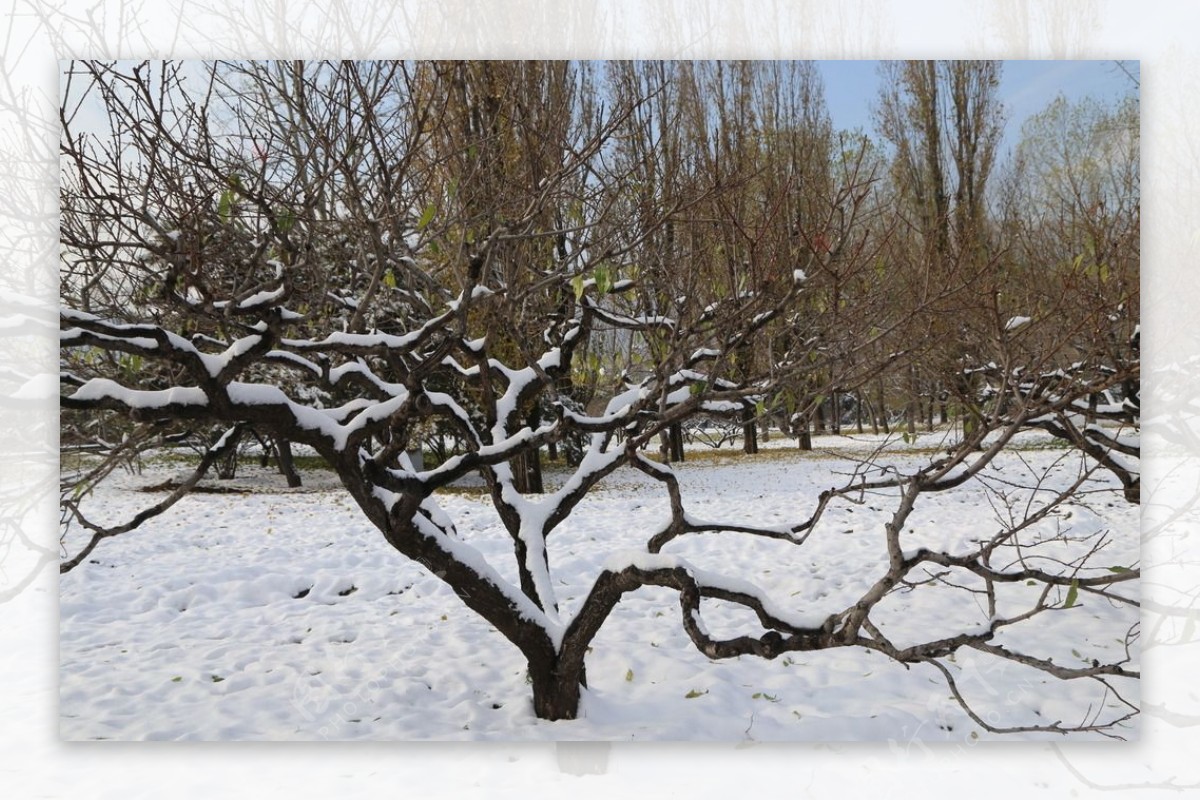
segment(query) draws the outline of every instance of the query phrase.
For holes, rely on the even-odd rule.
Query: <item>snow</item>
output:
[[[282,344],[288,347],[307,347],[317,350],[326,349],[332,346],[341,346],[365,348],[389,348],[403,351],[413,344],[418,338],[420,332],[413,332],[403,335],[396,335],[377,333],[358,334],[345,332],[335,332],[318,341],[287,339],[282,340]]]
[[[625,595],[592,644],[580,719],[550,723],[533,717],[522,656],[430,571],[393,550],[328,474],[307,470],[303,489],[288,489],[279,475],[243,463],[238,480],[204,482],[246,492],[192,495],[136,531],[106,542],[60,582],[60,725],[63,739],[310,740],[936,740],[966,743],[996,737],[978,729],[953,702],[940,676],[924,665],[906,668],[862,649],[839,649],[763,659],[710,660],[696,650],[682,626],[677,592],[652,586]],[[685,567],[701,584],[762,597],[769,613],[808,627],[851,602],[887,567],[881,542],[893,495],[873,493],[859,503],[834,505],[804,544],[722,532],[683,535],[653,556],[644,543],[669,512],[660,482],[624,467],[605,479],[548,539],[552,570],[536,578],[551,583],[564,625],[575,615],[592,582],[604,569]],[[818,491],[835,484],[880,437],[817,437],[813,455],[794,451],[794,442],[774,435],[759,458],[724,452],[674,465],[692,519],[737,521],[779,530],[808,518]],[[511,540],[485,496],[463,488],[427,500],[426,537],[484,575],[557,637],[562,629],[519,594]],[[957,679],[982,715],[1012,722],[1037,722],[1051,709],[1081,713],[1098,700],[1083,683],[1062,683],[982,654],[963,651],[953,665]],[[1006,634],[1005,642],[1039,650],[1067,666],[1089,658],[1114,659],[1137,612],[1082,597],[1079,605]],[[958,627],[975,631],[989,623],[985,608],[948,587],[923,587],[888,597],[873,617],[899,647]],[[959,548],[1000,528],[981,494],[964,490],[922,497],[902,537],[905,550]],[[1045,533],[1060,525],[1111,532],[1102,565],[1137,564],[1139,509],[1119,503],[1115,492],[1072,506],[1070,520],[1045,521]],[[1031,449],[998,458],[993,477],[1017,483],[1032,469],[1051,469],[1051,483],[1070,480],[1074,466],[1035,431],[1019,440]],[[109,519],[122,519],[157,497],[134,491],[186,470],[164,463],[97,490],[94,500]],[[696,620],[714,640],[762,632],[753,613],[727,602],[705,601]],[[924,435],[915,443],[894,443],[898,460],[909,467],[940,440]],[[567,490],[578,473],[547,469],[550,493]],[[549,499],[518,497],[532,524]],[[593,441],[589,469],[609,458]],[[1048,541],[1044,556],[1061,556]]]
[[[1031,318],[1024,316],[1014,316],[1007,321],[1005,325],[1005,331],[1013,331],[1026,325],[1031,322]]]
[[[174,404],[186,406],[206,406],[209,399],[199,387],[175,387],[164,390],[136,390],[125,387],[109,379],[93,378],[77,389],[71,396],[74,400],[85,401],[96,401],[108,398],[115,400],[132,408],[145,409],[161,408]]]
[[[89,336],[98,341],[119,343],[123,343],[130,347],[145,349],[155,349],[158,343],[154,339],[145,337],[117,337],[102,333],[89,332]],[[65,347],[83,336],[84,332],[78,328],[70,328],[60,332],[60,341]]]
[[[254,334],[236,340],[222,353],[218,355],[198,353],[200,358],[211,377],[217,378],[233,359],[244,354],[262,341],[262,335]]]
[[[250,296],[240,302],[237,306],[242,309],[249,309],[261,305],[268,304],[281,298],[286,292],[286,287],[281,286],[274,289],[261,291]]]

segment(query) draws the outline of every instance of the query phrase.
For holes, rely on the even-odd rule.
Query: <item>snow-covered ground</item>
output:
[[[307,471],[303,489],[287,490],[278,474],[243,465],[239,480],[207,483],[251,492],[192,495],[142,528],[102,544],[87,562],[61,578],[60,719],[64,739],[339,740],[811,740],[968,741],[990,737],[961,712],[933,667],[905,667],[859,648],[796,654],[770,661],[749,657],[715,663],[696,651],[680,626],[677,595],[653,587],[625,597],[593,643],[580,719],[550,723],[534,717],[520,652],[460,603],[442,582],[391,549],[329,476]],[[883,525],[891,511],[884,497],[831,508],[813,536],[802,547],[726,534],[691,535],[666,547],[701,568],[743,577],[768,590],[776,604],[815,617],[844,607],[884,569]],[[875,443],[868,437],[818,438],[816,452],[802,455],[778,437],[755,459],[701,449],[678,470],[690,511],[699,517],[781,524],[806,519],[820,490],[841,483],[855,456]],[[635,470],[612,475],[551,538],[551,561],[565,618],[613,551],[643,547],[652,525],[667,513],[665,494]],[[977,711],[999,724],[1077,723],[1109,703],[1087,682],[1060,682],[1020,666],[963,651],[952,666]],[[1005,640],[1071,665],[1118,658],[1137,611],[1088,599]],[[952,549],[1001,527],[981,493],[963,490],[922,497],[904,542]],[[950,588],[922,587],[880,608],[879,620],[898,644],[982,619],[973,598]],[[1138,512],[1115,493],[1096,493],[1065,511],[1076,532],[1110,531],[1102,563],[1128,566],[1138,561]],[[462,532],[509,580],[517,580],[510,546],[487,500],[470,489],[439,498]],[[173,476],[168,467],[150,467],[91,499],[111,521],[123,519],[155,497],[135,490]],[[1003,455],[989,471],[1014,482],[1027,470],[1048,468],[1065,454],[1033,435],[1022,450]],[[756,629],[742,612],[705,604],[705,623],[715,635]],[[910,466],[939,441],[927,434],[894,459]],[[1136,700],[1136,682],[1124,682],[1120,689]],[[1054,470],[1071,474],[1070,459]]]

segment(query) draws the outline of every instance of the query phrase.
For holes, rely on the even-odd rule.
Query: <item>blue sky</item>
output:
[[[1005,106],[1007,123],[1001,154],[1015,146],[1021,125],[1026,119],[1042,110],[1061,93],[1073,101],[1089,96],[1106,102],[1115,100],[1137,89],[1113,61],[1004,61],[1001,76],[1000,97]],[[821,61],[817,63],[823,77],[828,107],[835,129],[862,129],[873,136],[874,126],[871,111],[879,90],[878,61]],[[1124,62],[1138,76],[1138,62]]]

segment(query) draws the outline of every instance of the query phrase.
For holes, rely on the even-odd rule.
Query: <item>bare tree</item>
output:
[[[978,423],[920,468],[898,469],[880,452],[810,502],[789,526],[702,520],[690,513],[673,469],[647,455],[650,443],[688,419],[740,410],[787,387],[848,370],[862,382],[897,357],[881,347],[913,317],[928,314],[954,287],[839,324],[839,347],[827,348],[804,333],[818,275],[866,276],[878,257],[860,228],[872,180],[855,169],[834,173],[804,248],[777,236],[774,188],[759,165],[718,169],[709,127],[669,124],[722,107],[691,65],[609,65],[605,88],[589,82],[588,66],[430,63],[171,65],[79,63],[64,94],[63,161],[62,408],[88,421],[108,412],[149,428],[205,423],[228,430],[203,459],[212,460],[244,426],[314,448],[391,547],[427,568],[517,648],[528,662],[535,713],[550,720],[576,717],[593,638],[624,595],[647,585],[678,593],[681,625],[697,649],[712,659],[853,647],[878,651],[901,663],[934,665],[970,713],[946,661],[963,648],[1026,665],[1058,679],[1094,681],[1118,694],[1118,708],[1074,721],[986,728],[1010,731],[1112,731],[1136,710],[1113,682],[1136,677],[1131,655],[1074,669],[1007,644],[1006,633],[1075,607],[1081,594],[1133,605],[1120,586],[1138,577],[1136,567],[1104,565],[1101,534],[1066,529],[1047,539],[1045,526],[1104,465],[1083,460],[1067,484],[1032,474],[1017,488],[1000,486],[985,471],[1021,431],[1087,406],[1087,399],[1137,377],[1136,360],[1117,370],[1053,372],[1049,354],[1030,364],[1009,337],[997,340],[1006,355],[979,400]],[[872,498],[894,510],[880,537],[882,560],[853,603],[802,615],[744,579],[701,570],[670,551],[676,541],[718,531],[803,545],[824,532],[826,510]],[[617,470],[637,470],[662,486],[671,514],[636,553],[612,553],[574,606],[559,604],[548,542],[598,484]],[[957,548],[910,547],[909,522],[920,499],[973,482],[1009,515],[999,531],[971,535]],[[481,555],[438,502],[438,493],[469,474],[481,476],[512,545],[516,585]],[[949,588],[983,600],[978,622],[907,643],[889,633],[896,611],[915,593]],[[568,394],[572,373],[594,338],[605,335],[625,347],[621,378],[592,409],[581,410]],[[536,495],[516,477],[520,461],[571,435],[587,443],[578,465],[551,491]],[[454,431],[464,447],[433,466],[415,465],[408,453],[423,427],[436,423]],[[712,601],[748,609],[759,627],[728,639],[709,634],[700,613]],[[84,96],[99,99],[109,121],[102,133],[81,131],[72,110]],[[799,330],[764,359],[759,348],[782,325]],[[722,224],[727,244],[754,254],[746,261],[714,254]],[[126,528],[94,525],[85,550]]]

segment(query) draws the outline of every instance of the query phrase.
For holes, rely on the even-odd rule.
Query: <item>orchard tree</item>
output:
[[[535,715],[554,720],[578,716],[588,650],[622,597],[650,585],[677,593],[681,626],[699,652],[715,660],[842,648],[874,649],[901,664],[931,664],[978,723],[993,731],[1111,731],[1137,711],[1117,683],[1137,678],[1132,653],[1071,668],[1013,646],[1006,635],[1072,609],[1085,594],[1122,607],[1135,603],[1121,587],[1139,575],[1133,565],[1114,572],[1101,558],[1104,534],[1051,525],[1105,465],[1082,458],[1069,481],[1034,475],[1018,487],[996,483],[985,471],[1018,434],[1051,418],[1074,421],[1096,397],[1138,377],[1136,360],[1112,370],[1057,370],[1054,352],[1020,350],[1024,340],[997,317],[997,367],[982,380],[975,425],[920,467],[901,469],[880,452],[814,498],[797,499],[791,525],[699,518],[691,513],[676,473],[648,450],[665,432],[692,419],[737,412],[790,386],[820,381],[852,360],[863,380],[897,357],[880,346],[957,289],[933,290],[918,302],[879,304],[829,349],[807,327],[818,275],[876,270],[879,256],[856,234],[873,176],[833,170],[826,191],[805,199],[822,228],[800,228],[806,247],[788,246],[774,231],[773,187],[761,165],[713,172],[719,152],[706,125],[673,125],[725,107],[687,64],[607,64],[601,82],[593,65],[440,63],[70,64],[63,103],[62,409],[86,422],[112,415],[148,436],[179,426],[218,425],[226,431],[179,490],[125,523],[106,527],[86,516],[78,493],[64,494],[64,521],[89,533],[61,570],[88,569],[84,557],[98,544],[151,518],[188,490],[243,427],[310,447],[328,463],[363,514],[395,550],[422,565],[518,649],[528,663]],[[829,536],[826,511],[866,500],[892,505],[878,538],[881,562],[858,578],[858,597],[823,609],[793,609],[746,579],[697,568],[674,552],[678,540],[719,532],[782,541],[802,550],[811,537]],[[660,485],[671,512],[636,551],[609,554],[578,601],[561,602],[549,544],[593,489],[616,471],[638,471]],[[1112,692],[1117,704],[1070,722],[1000,725],[976,717],[946,663],[964,648]],[[923,497],[978,484],[1008,513],[1000,529],[963,537],[957,547],[931,548],[912,538],[912,514]],[[481,477],[511,543],[516,583],[485,559],[439,502],[439,493],[470,474]],[[979,621],[901,641],[891,630],[896,615],[935,587],[981,600]],[[535,494],[516,473],[543,448],[572,436],[586,443],[578,464],[550,491]],[[622,370],[599,385],[592,407],[583,410],[568,393],[584,354],[598,341],[619,342],[624,350],[606,353]],[[758,625],[727,639],[704,626],[702,607],[717,601],[750,610]],[[411,446],[431,424],[454,431],[462,447],[434,465],[414,464]],[[747,264],[713,254],[721,242],[751,254]],[[762,345],[782,327],[796,329],[763,359]],[[83,123],[98,104],[105,122]]]

